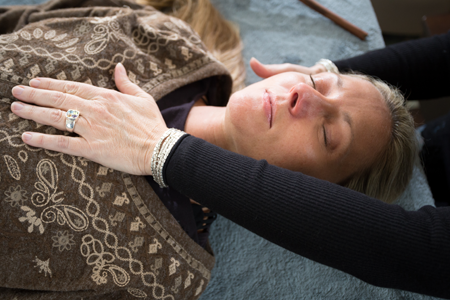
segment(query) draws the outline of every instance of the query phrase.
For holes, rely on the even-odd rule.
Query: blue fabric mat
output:
[[[211,243],[216,255],[216,265],[212,274],[212,279],[200,300],[219,299],[223,300],[232,299],[357,299],[433,299],[426,296],[396,290],[380,288],[369,285],[351,276],[291,253],[257,236],[224,218],[219,216],[212,228]],[[361,41],[319,14],[306,7],[297,0],[211,0],[226,17],[239,25],[245,47],[244,56],[247,62],[253,55],[264,63],[293,63],[311,66],[320,58],[335,60],[360,54],[373,49],[384,47],[380,29],[369,0],[320,0],[319,2],[369,33],[367,41]],[[426,181],[420,170],[416,168],[413,180],[407,190],[398,201],[399,205],[411,210],[434,203]],[[15,5],[36,4],[44,2],[39,0],[0,0],[0,5]],[[260,80],[249,68],[247,63],[247,84]]]

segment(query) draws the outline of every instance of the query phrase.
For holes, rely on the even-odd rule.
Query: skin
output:
[[[309,75],[293,72],[286,72],[271,77],[248,87],[232,95],[226,108],[216,108],[208,114],[208,107],[194,107],[187,121],[186,131],[205,139],[228,150],[258,159],[265,159],[271,164],[337,183],[341,183],[354,174],[360,172],[373,164],[377,156],[388,142],[391,123],[389,111],[381,95],[375,87],[367,81],[349,76],[324,73],[314,75],[312,79]],[[267,115],[266,101],[270,101],[271,118]],[[203,116],[197,110],[202,110]]]
[[[270,163],[319,178],[338,183],[371,165],[388,140],[390,124],[388,109],[378,91],[368,81],[341,75],[342,86],[337,85],[337,76],[330,73],[313,74],[316,90],[309,75],[291,72],[277,75],[250,86],[232,95],[227,108],[199,106],[193,107],[186,122],[186,131],[226,149],[258,159],[265,159]],[[19,86],[13,89],[13,95],[23,103],[21,109],[16,101],[11,107],[13,112],[21,117],[64,130],[65,112],[72,107],[82,112],[74,130],[80,137],[55,136],[30,132],[23,133],[22,138],[29,145],[83,157],[109,167],[136,175],[151,175],[150,161],[154,147],[167,128],[152,97],[130,82],[122,65],[118,64],[115,74],[115,81],[121,93],[87,85],[44,78],[34,79],[30,82],[31,87]],[[273,118],[268,119],[267,105]],[[352,131],[347,120],[352,119]],[[327,136],[325,144],[324,130]]]

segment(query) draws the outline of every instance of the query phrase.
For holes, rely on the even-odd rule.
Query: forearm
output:
[[[447,85],[450,80],[450,33],[417,40],[400,43],[381,49],[369,52],[365,54],[348,59],[335,62],[340,71],[347,71],[352,70],[361,72],[365,74],[376,76],[389,83],[400,88],[407,98],[415,100],[422,99],[430,99],[450,95],[450,90]]]
[[[374,285],[396,288],[433,295],[450,297],[450,289],[443,280],[449,276],[450,264],[445,254],[450,250],[450,219],[431,208],[421,212],[406,212],[398,206],[389,205],[336,185],[293,172],[272,166],[263,161],[258,161],[223,150],[193,137],[187,137],[178,146],[170,159],[166,169],[167,182],[172,187],[253,232],[289,250],[308,258],[351,274]]]

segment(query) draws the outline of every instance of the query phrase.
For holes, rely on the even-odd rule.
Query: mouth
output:
[[[266,116],[267,119],[269,124],[269,128],[273,127],[272,126],[273,118],[273,107],[271,99],[269,94],[266,89],[263,94],[263,105]]]

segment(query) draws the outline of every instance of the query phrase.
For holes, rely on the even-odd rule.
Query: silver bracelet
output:
[[[337,67],[331,60],[327,59],[321,59],[315,64],[320,64],[324,66],[326,68],[327,72],[331,72],[334,73],[339,74],[339,71]]]
[[[166,188],[169,186],[164,182],[163,175],[163,170],[165,162],[173,147],[180,138],[186,134],[186,133],[177,129],[171,128],[164,133],[158,142],[154,149],[151,160],[151,168],[154,181],[162,188]]]

